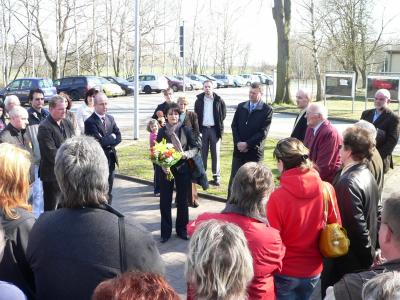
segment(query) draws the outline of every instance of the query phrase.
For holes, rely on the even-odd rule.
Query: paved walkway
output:
[[[166,277],[168,281],[184,300],[186,293],[186,288],[184,272],[188,242],[180,239],[173,235],[171,239],[165,244],[160,243],[160,228],[159,199],[153,196],[153,191],[151,186],[120,179],[115,179],[113,192],[114,196],[113,206],[125,213],[133,216],[140,222],[150,231],[157,242],[158,247],[166,266]],[[204,212],[218,212],[223,209],[224,203],[211,200],[201,199],[199,208],[189,208],[190,220],[194,219],[200,214]],[[393,192],[399,190],[397,184],[400,177],[400,167],[396,167],[396,169],[390,172],[386,178],[384,190],[384,199]],[[173,220],[176,216],[176,209],[173,209]],[[315,296],[314,300],[320,298]]]

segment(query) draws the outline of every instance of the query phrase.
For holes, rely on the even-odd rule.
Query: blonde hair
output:
[[[13,219],[17,219],[19,218],[14,209],[18,207],[31,211],[31,208],[27,201],[29,193],[29,171],[31,163],[30,160],[30,154],[26,151],[8,143],[0,144],[0,205],[6,217]]]
[[[147,123],[146,130],[149,132],[151,132],[151,126],[157,124],[158,127],[158,121],[155,119],[151,119],[153,118],[149,119]]]
[[[186,265],[186,275],[188,282],[195,288],[196,299],[214,299],[218,300],[227,299],[246,299],[246,288],[251,281],[254,275],[253,268],[253,260],[243,232],[240,227],[231,223],[212,220],[200,224],[193,235],[190,240],[188,257]]]
[[[277,160],[281,160],[283,164],[284,169],[287,170],[298,167],[305,169],[310,169],[313,165],[311,161],[308,156],[309,154],[309,149],[305,147],[301,141],[296,138],[290,137],[291,138],[286,138],[279,141],[276,146],[273,153],[273,157]]]
[[[189,103],[189,102],[186,96],[181,96],[180,98],[179,96],[176,103],[179,104],[179,102],[183,101],[187,106]]]

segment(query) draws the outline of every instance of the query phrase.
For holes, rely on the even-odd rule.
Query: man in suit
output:
[[[383,163],[385,174],[391,168],[393,167],[392,153],[398,141],[400,128],[399,125],[399,117],[390,110],[388,106],[390,99],[390,92],[385,89],[381,89],[376,92],[374,103],[375,109],[365,110],[362,114],[360,118],[373,124],[377,128],[376,147],[381,156]]]
[[[262,86],[258,83],[253,83],[250,88],[249,93],[249,100],[239,104],[235,112],[231,127],[232,131],[234,147],[232,161],[231,173],[229,182],[228,199],[230,195],[230,188],[233,179],[241,166],[248,162],[258,162],[263,161],[264,155],[264,145],[271,124],[273,112],[272,107],[262,101]]]
[[[311,101],[311,97],[309,92],[300,89],[297,93],[296,96],[297,107],[301,110],[300,111],[296,118],[291,136],[296,138],[303,142],[307,128],[307,126],[306,111]]]
[[[64,141],[74,135],[74,131],[72,123],[69,120],[65,119],[66,111],[65,99],[58,95],[52,97],[49,103],[49,109],[50,113],[45,120],[40,123],[37,136],[41,157],[39,170],[39,174],[43,184],[44,211],[56,210],[59,201],[60,189],[56,179],[54,171],[55,157],[58,149]]]
[[[117,153],[115,148],[121,141],[121,134],[119,129],[116,124],[114,119],[111,115],[107,114],[108,98],[104,93],[99,93],[95,95],[94,104],[94,112],[85,122],[85,134],[94,137],[101,145],[107,158],[109,166],[109,175],[108,179],[109,185],[108,197],[109,196],[108,202],[111,206],[112,200],[112,191],[114,176],[115,165],[118,164]]]
[[[309,156],[316,166],[322,180],[332,183],[336,173],[339,169],[341,165],[339,150],[342,145],[342,138],[335,127],[328,120],[328,113],[326,107],[319,103],[311,103],[307,109],[306,115],[307,121],[307,128],[304,141],[304,145],[310,150]]]
[[[198,95],[195,104],[194,110],[198,117],[200,131],[202,135],[202,157],[205,170],[207,169],[208,152],[211,151],[212,167],[213,180],[209,183],[216,186],[220,186],[220,144],[224,129],[223,122],[226,116],[226,107],[224,102],[221,97],[213,92],[213,86],[211,80],[206,80],[203,84],[204,92]]]

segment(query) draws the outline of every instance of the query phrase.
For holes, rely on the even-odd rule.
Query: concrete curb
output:
[[[119,174],[115,174],[115,177],[121,179],[142,184],[152,186],[153,184],[153,182],[151,181],[135,177]],[[226,199],[218,196],[207,194],[202,192],[198,192],[199,197],[202,198],[219,202],[226,203]]]

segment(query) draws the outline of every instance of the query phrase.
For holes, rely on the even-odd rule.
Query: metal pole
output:
[[[139,139],[139,98],[139,66],[140,52],[139,54],[140,49],[139,45],[140,41],[140,23],[139,14],[140,4],[140,0],[135,0],[135,67],[135,72],[134,87],[135,85],[134,92],[134,139],[137,140]]]
[[[182,41],[183,53],[182,57],[183,75],[183,93],[184,93],[186,89],[185,86],[185,56],[186,58],[185,51],[185,30],[184,21],[182,21]]]

